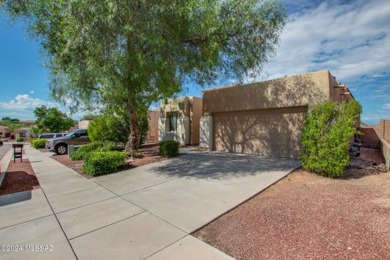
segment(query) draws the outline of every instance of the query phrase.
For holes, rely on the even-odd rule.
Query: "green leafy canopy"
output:
[[[39,133],[46,132],[51,132],[55,133],[65,131],[75,125],[74,121],[56,108],[52,107],[53,108],[48,108],[45,106],[35,107],[34,113],[37,118],[35,128],[35,132]]]
[[[74,107],[101,103],[130,114],[130,145],[133,149],[139,144],[140,136],[137,111],[146,110],[150,103],[169,96],[181,91],[184,80],[194,80],[200,83],[211,83],[218,78],[227,77],[241,79],[248,73],[258,71],[275,49],[280,33],[286,22],[286,10],[280,2],[275,0],[185,0],[103,0],[99,1],[83,0],[42,0],[38,1],[8,0],[2,6],[10,14],[16,17],[25,17],[30,24],[30,30],[39,40],[48,57],[47,65],[51,68],[51,84],[52,96],[61,101],[72,99]]]

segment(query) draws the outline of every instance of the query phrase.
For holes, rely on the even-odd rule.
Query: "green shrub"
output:
[[[101,146],[100,151],[116,151],[118,150],[118,146],[116,142],[109,141],[105,141],[107,142],[104,142],[102,148]]]
[[[91,143],[84,145],[80,147],[70,155],[71,159],[74,160],[83,160],[87,154],[92,153],[90,152],[100,151],[98,150],[102,147],[102,143],[100,142],[91,142]]]
[[[87,154],[84,159],[84,163],[82,169],[84,173],[89,174],[93,176],[97,176],[111,173],[116,172],[117,168],[125,164],[125,157],[126,159],[125,153],[117,151],[111,151],[107,152],[92,152]]]
[[[93,141],[111,141],[117,143],[121,143],[125,144],[128,140],[130,132],[130,119],[129,114],[113,107],[111,107],[102,114],[98,116],[94,116],[88,128],[89,138]],[[140,140],[144,140],[148,132],[148,110],[139,108],[137,112],[138,122],[138,128],[140,136]]]
[[[341,177],[345,168],[349,165],[349,148],[350,140],[353,135],[358,133],[353,124],[358,120],[361,110],[361,105],[356,101],[353,100],[339,104],[329,101],[319,103],[314,106],[308,114],[305,123],[302,133],[302,139],[301,143],[302,149],[302,154],[301,158],[303,168],[333,178]]]
[[[22,137],[18,137],[17,140],[17,142],[23,142],[24,140],[24,138]]]
[[[72,160],[83,160],[87,154],[91,153],[92,152],[100,152],[113,151],[117,150],[117,144],[113,142],[108,141],[106,142],[92,142],[88,144],[82,146],[72,153],[70,156]]]
[[[32,146],[37,149],[45,148],[45,145],[46,139],[43,138],[43,139],[32,140],[31,143]]]
[[[175,141],[169,140],[165,141],[161,141],[159,144],[160,147],[159,150],[160,155],[166,157],[173,157],[178,155],[179,153],[179,143]]]
[[[112,141],[118,143],[126,143],[128,138],[130,126],[129,125],[129,120],[126,116],[119,117],[121,116],[107,115],[101,115],[99,116],[95,116],[89,126],[88,129],[89,138],[93,141],[101,141],[99,142]]]

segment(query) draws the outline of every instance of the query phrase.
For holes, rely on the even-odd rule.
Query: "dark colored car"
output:
[[[79,129],[73,131],[62,137],[52,139],[48,141],[46,145],[48,150],[53,151],[58,154],[61,155],[66,154],[68,151],[68,145],[79,145],[86,144],[90,142],[90,140],[88,136],[88,131],[85,129]]]

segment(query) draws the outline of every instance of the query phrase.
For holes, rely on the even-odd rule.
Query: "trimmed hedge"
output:
[[[355,129],[354,124],[357,121],[362,110],[360,104],[356,101],[353,100],[339,104],[330,101],[322,102],[315,105],[311,110],[307,116],[302,133],[302,154],[301,158],[303,168],[332,178],[342,177],[345,168],[349,165],[349,153],[350,139],[359,132]]]
[[[103,175],[115,172],[117,168],[125,164],[125,160],[126,158],[125,153],[117,151],[110,151],[108,152],[92,152],[87,154],[84,159],[84,163],[82,168],[83,172],[90,175],[95,176]]]
[[[46,139],[43,138],[43,139],[32,140],[31,143],[31,144],[34,148],[39,149],[45,148],[45,145]]]
[[[102,152],[113,151],[117,150],[117,144],[113,142],[108,141],[106,142],[92,142],[88,144],[82,146],[72,153],[70,156],[72,160],[83,160],[87,154],[91,153],[92,152]]]
[[[168,141],[161,141],[159,144],[159,152],[161,156],[168,157],[173,157],[179,155],[179,143],[175,141],[171,140],[166,140]]]
[[[23,142],[24,140],[24,138],[22,137],[18,137],[17,140],[17,142]]]

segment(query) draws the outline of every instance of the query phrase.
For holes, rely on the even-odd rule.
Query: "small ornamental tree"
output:
[[[354,134],[358,134],[354,124],[357,121],[362,110],[361,106],[356,100],[337,104],[331,101],[321,102],[315,105],[308,114],[306,120],[302,133],[302,155],[301,159],[303,168],[333,178],[342,177],[343,171],[349,164],[349,152],[348,154],[350,140]]]
[[[102,115],[98,116],[95,116],[89,126],[88,129],[89,138],[95,142],[103,142],[110,141],[118,143],[126,143],[129,133],[128,134],[129,129],[128,122],[125,118],[113,115]]]

